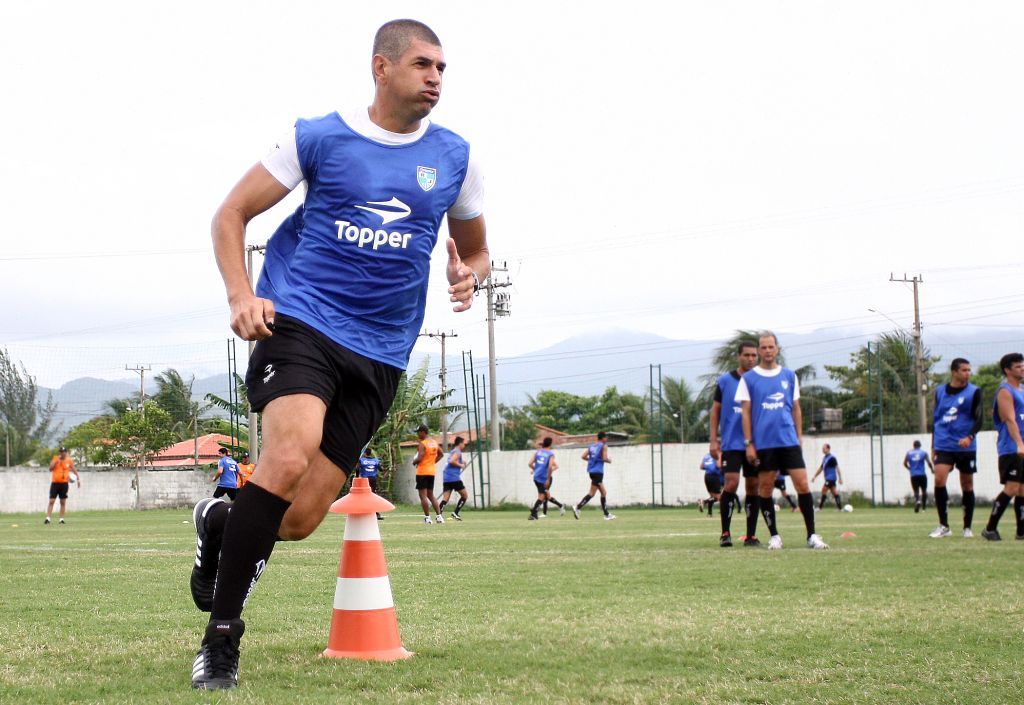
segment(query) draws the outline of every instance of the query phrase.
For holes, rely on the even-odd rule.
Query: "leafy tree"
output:
[[[971,382],[980,388],[984,407],[982,430],[994,430],[994,425],[991,410],[998,389],[1004,378],[998,362],[980,366],[974,372]],[[945,384],[948,380],[944,378],[936,384]]]
[[[198,429],[198,424],[201,414],[208,408],[209,404],[204,405],[192,399],[192,388],[195,380],[194,376],[186,383],[181,374],[172,368],[169,368],[154,378],[158,388],[155,394],[150,398],[170,415],[172,422],[172,427],[179,440],[193,437],[194,431]]]
[[[103,456],[103,446],[108,443],[111,436],[111,427],[115,420],[113,416],[105,415],[93,418],[74,427],[67,435],[64,440],[64,444],[74,456],[85,459],[86,464],[99,464]]]
[[[499,404],[499,412],[503,422],[503,438],[502,447],[511,450],[531,449],[536,433],[536,426],[528,411],[523,407],[509,406]]]
[[[176,442],[177,438],[171,430],[172,423],[170,415],[153,401],[146,401],[143,412],[132,408],[113,421],[110,428],[110,443],[103,446],[98,454],[100,462],[114,466],[127,467],[137,464],[140,456],[150,460],[161,451]]]
[[[535,397],[527,395],[528,402],[525,406],[526,411],[536,424],[542,425],[572,434],[585,432],[594,429],[587,429],[583,419],[589,409],[595,402],[595,397],[583,397],[566,392],[555,390],[541,390]]]
[[[57,407],[50,394],[44,404],[38,401],[38,385],[23,365],[15,365],[6,349],[0,349],[0,414],[3,422],[0,426],[0,443],[5,444],[0,459],[5,459],[9,450],[11,464],[19,464],[29,460],[51,435],[51,424]]]
[[[696,394],[684,378],[662,377],[661,411],[661,439],[669,441],[699,442],[707,440],[709,436],[708,424],[711,399],[705,399],[703,394]],[[649,436],[651,440],[658,441],[658,418],[650,420]],[[659,407],[656,399],[655,406],[656,415]]]

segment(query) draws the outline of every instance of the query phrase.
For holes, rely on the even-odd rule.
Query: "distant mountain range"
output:
[[[612,329],[566,339],[541,350],[514,357],[497,358],[498,398],[504,404],[522,404],[542,389],[557,389],[580,395],[594,395],[613,385],[621,391],[644,392],[650,380],[652,364],[660,364],[662,375],[681,377],[699,389],[701,376],[709,373],[711,355],[721,341],[673,339],[642,332]],[[829,383],[824,365],[848,365],[851,354],[875,336],[858,330],[831,329],[804,334],[780,334],[780,341],[788,366],[797,367],[812,364],[817,370],[819,383]],[[58,407],[56,420],[62,423],[64,431],[105,411],[105,401],[138,396],[138,386],[125,381],[78,377],[56,389],[40,388],[43,400],[50,391]],[[944,329],[934,333],[926,331],[926,345],[930,352],[946,361],[960,355],[978,365],[993,362],[1010,350],[1024,350],[1024,330],[991,328],[978,333],[967,330]],[[227,399],[229,387],[227,374],[197,378],[193,385],[193,397],[200,401],[209,392]],[[453,404],[464,403],[462,356],[455,354],[448,356],[448,384],[455,389]],[[429,383],[434,390],[439,387],[437,372],[441,363],[436,356],[429,356]],[[486,351],[474,355],[475,374],[487,376]],[[414,354],[409,369],[416,369],[427,356]],[[147,380],[146,392],[151,395],[156,387]],[[177,369],[188,380],[190,373],[187,369]]]

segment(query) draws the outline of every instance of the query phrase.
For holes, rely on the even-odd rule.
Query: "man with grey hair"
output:
[[[371,67],[376,92],[368,108],[353,107],[311,119],[300,119],[228,194],[213,220],[214,251],[227,292],[233,330],[241,339],[258,341],[250,360],[246,381],[253,410],[263,414],[263,451],[251,481],[241,488],[232,507],[200,503],[193,512],[197,533],[197,554],[190,584],[197,608],[212,612],[191,674],[194,689],[223,689],[236,687],[240,640],[246,627],[240,617],[279,540],[301,540],[316,530],[343,486],[360,453],[387,413],[423,321],[431,256],[442,222],[447,215],[447,291],[457,313],[468,309],[490,268],[482,206],[482,178],[464,138],[427,120],[440,97],[446,63],[438,38],[425,24],[412,20],[398,20],[382,25],[375,38]],[[250,286],[244,256],[246,225],[305,181],[304,203],[279,226],[267,245],[263,269],[255,293]]]

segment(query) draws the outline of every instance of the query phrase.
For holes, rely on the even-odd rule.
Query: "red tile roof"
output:
[[[219,450],[223,445],[232,445],[232,438],[224,434],[208,434],[194,439],[187,439],[171,446],[162,451],[157,457],[147,464],[156,467],[163,467],[189,465],[195,464],[196,443],[198,440],[198,458],[200,466],[216,462],[219,458]]]

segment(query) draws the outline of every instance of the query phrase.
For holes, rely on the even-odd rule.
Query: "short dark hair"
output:
[[[955,372],[963,365],[969,365],[970,363],[967,359],[958,357],[952,360],[950,367],[951,372]]]
[[[441,42],[435,33],[424,23],[410,19],[398,19],[386,23],[379,28],[375,36],[373,46],[373,54],[383,56],[393,62],[398,60],[408,48],[413,38],[441,47]]]
[[[824,447],[830,450],[831,448],[830,444],[825,442]]]
[[[224,447],[221,447],[218,452],[220,454],[224,454],[225,456],[228,452],[228,449]]]
[[[425,424],[421,424],[416,428],[417,433],[429,433],[429,429],[427,425]]]
[[[779,344],[777,336],[774,332],[767,330],[760,332],[758,336],[758,342],[764,338],[771,337],[778,348]]]
[[[1000,369],[1004,372],[1015,364],[1024,362],[1024,356],[1020,353],[1015,352],[1013,353],[1009,353],[1003,356],[1000,360]]]
[[[363,451],[363,454],[367,456],[373,456],[373,452],[372,448],[369,447],[371,446],[366,446]]]
[[[554,440],[550,437],[545,437],[542,442],[542,447],[544,448],[548,448],[552,445],[553,441]]]
[[[464,442],[466,440],[461,436],[456,436],[454,440],[454,445],[457,446]]]
[[[743,340],[738,343],[736,351],[736,355],[742,354],[743,350],[747,348],[752,348],[756,350],[758,348],[758,344],[752,341],[748,340]]]
[[[916,449],[920,448],[921,447],[921,443],[919,440],[915,440],[913,443],[913,447]]]
[[[604,440],[606,437],[606,433],[603,431],[599,432],[598,431],[597,438],[599,440]]]

